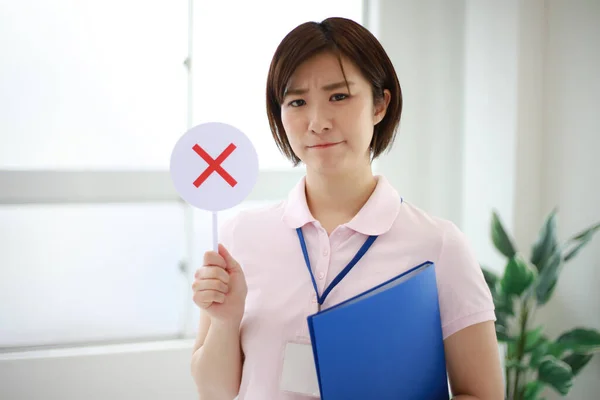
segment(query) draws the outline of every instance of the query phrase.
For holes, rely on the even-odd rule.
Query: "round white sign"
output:
[[[259,167],[257,153],[252,143],[246,135],[235,127],[224,123],[212,122],[196,126],[187,131],[177,142],[172,152],[170,162],[170,174],[176,190],[182,198],[190,204],[200,209],[216,212],[233,207],[242,202],[251,192],[257,180]]]

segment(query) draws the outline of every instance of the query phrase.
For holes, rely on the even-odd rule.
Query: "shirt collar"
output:
[[[398,193],[384,176],[376,175],[377,183],[376,187],[369,199],[352,220],[345,224],[345,226],[357,232],[367,235],[380,235],[386,233],[390,229],[398,214],[401,206],[402,200]],[[305,186],[306,178],[302,177],[301,179],[289,194],[284,208],[283,221],[291,228],[296,229],[310,223],[316,222],[309,209],[306,201]]]

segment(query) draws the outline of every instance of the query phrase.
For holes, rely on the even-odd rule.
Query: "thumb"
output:
[[[218,252],[224,259],[227,265],[227,269],[232,272],[243,272],[240,265],[239,264],[231,255],[228,250],[227,250],[223,244],[219,244],[218,247]]]

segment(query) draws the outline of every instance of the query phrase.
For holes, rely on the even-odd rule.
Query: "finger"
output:
[[[211,290],[218,291],[226,294],[229,290],[229,286],[220,280],[216,279],[203,279],[201,280],[195,280],[192,286],[193,291],[198,291]]]
[[[229,273],[224,269],[220,267],[206,266],[199,268],[196,272],[194,276],[197,280],[208,279],[218,279],[227,284],[230,280]]]
[[[206,266],[217,266],[222,268],[226,268],[227,264],[225,259],[219,254],[216,252],[212,251],[208,251],[204,253],[203,265]]]
[[[208,308],[212,303],[217,303],[221,304],[225,301],[226,295],[223,293],[216,291],[211,291],[207,290],[205,291],[199,291],[194,293],[193,300],[197,305],[204,308]]]
[[[220,244],[219,245],[218,247],[219,253],[223,258],[226,263],[228,269],[235,271],[241,271],[241,268],[239,264],[231,255],[224,245]]]

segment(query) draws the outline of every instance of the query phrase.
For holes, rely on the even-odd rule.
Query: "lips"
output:
[[[309,147],[309,148],[316,149],[322,149],[332,147],[341,143],[343,142],[332,142],[330,143],[326,143],[310,146]]]

